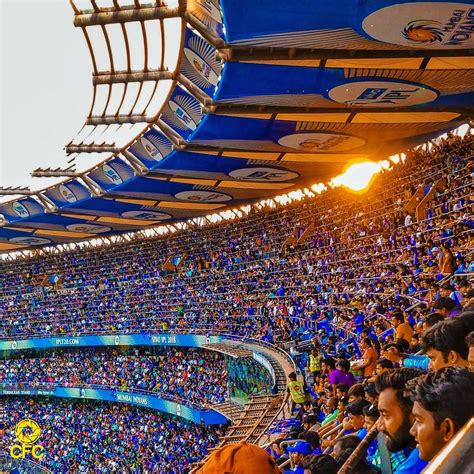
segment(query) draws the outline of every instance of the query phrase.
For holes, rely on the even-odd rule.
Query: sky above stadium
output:
[[[30,185],[35,189],[42,188],[54,180],[43,178],[31,178],[30,171],[36,167],[63,166],[66,161],[63,147],[81,127],[89,107],[91,96],[91,67],[86,45],[80,31],[72,27],[73,15],[69,2],[62,0],[46,1],[0,0],[1,31],[1,117],[0,186]]]

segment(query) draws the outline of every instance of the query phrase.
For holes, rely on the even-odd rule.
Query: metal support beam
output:
[[[130,164],[137,174],[141,176],[146,176],[144,175],[148,174],[148,170],[132,153],[125,149],[122,153],[124,159]]]
[[[262,61],[269,60],[273,61],[304,60],[318,59],[322,60],[333,59],[368,59],[391,58],[414,58],[418,57],[422,58],[441,57],[466,57],[474,55],[474,49],[448,49],[442,50],[424,49],[402,50],[352,50],[330,49],[302,48],[289,48],[267,47],[246,47],[236,46],[234,47],[220,48],[216,53],[217,57],[222,60],[235,62],[242,61]]]
[[[58,207],[48,198],[45,196],[41,194],[37,194],[36,196],[43,206],[48,213],[53,213],[58,211]]]
[[[88,176],[82,175],[80,178],[86,187],[91,193],[92,195],[96,197],[100,197],[104,195],[105,191],[94,181],[90,178]]]
[[[186,143],[184,139],[168,125],[160,119],[158,119],[155,124],[163,133],[173,144],[175,148],[179,149],[183,149]]]
[[[205,38],[209,42],[217,49],[225,47],[225,41],[216,34],[201,21],[189,12],[185,12],[184,15],[185,20]]]
[[[182,74],[180,73],[177,78],[179,83],[180,83],[190,91],[203,105],[208,106],[212,105],[213,102],[211,98],[195,85],[187,78]]]
[[[31,191],[28,187],[0,187],[0,196],[14,195],[18,195],[29,196],[34,195],[37,193],[35,191]]]
[[[100,11],[102,12],[88,14],[82,13],[75,15],[74,20],[74,27],[84,27],[111,24],[121,24],[131,22],[153,20],[157,20],[180,17],[183,14],[181,8],[155,7],[147,7],[145,8],[134,8],[110,11]]]
[[[45,169],[37,168],[30,173],[32,177],[77,177],[81,174],[73,169],[59,169],[61,168],[51,169],[49,168]]]
[[[155,121],[155,117],[145,115],[141,114],[133,114],[131,115],[112,115],[96,116],[92,116],[86,119],[85,125],[102,125],[119,124],[123,124],[148,123],[152,123]]]
[[[381,113],[406,112],[416,113],[417,112],[454,112],[467,115],[473,112],[468,106],[448,108],[444,107],[427,105],[421,110],[414,110],[410,106],[366,108],[368,107],[303,107],[291,106],[287,107],[266,105],[244,105],[227,103],[223,104],[215,103],[211,106],[203,107],[203,113],[208,114],[226,115],[259,114],[308,114],[312,113],[319,114],[323,113],[327,114],[334,113],[368,113],[372,114]]]
[[[167,80],[173,79],[174,73],[168,70],[153,69],[146,71],[142,70],[122,71],[115,71],[114,73],[107,71],[103,71],[93,76],[93,85],[97,85],[121,83],[140,82],[150,81]]]
[[[119,153],[121,150],[121,148],[114,145],[109,144],[99,145],[93,144],[88,145],[68,145],[64,148],[67,154],[76,153],[105,153],[103,152],[112,153]]]

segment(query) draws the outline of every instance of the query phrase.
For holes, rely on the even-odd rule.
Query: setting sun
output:
[[[375,162],[368,161],[352,164],[342,174],[332,179],[329,184],[333,187],[343,186],[354,191],[361,191],[367,188],[375,174],[379,172],[383,169],[389,168],[389,163],[385,161]]]

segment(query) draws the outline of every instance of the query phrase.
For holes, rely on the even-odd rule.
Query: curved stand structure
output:
[[[474,38],[469,32],[473,14],[469,3],[430,1],[429,22],[419,22],[424,3],[411,0],[385,0],[355,4],[350,0],[342,0],[333,5],[323,1],[305,0],[290,8],[286,1],[179,0],[171,6],[159,1],[130,0],[86,1],[86,9],[71,0],[75,26],[82,31],[92,59],[92,104],[82,129],[66,146],[66,153],[72,156],[65,170],[35,170],[34,175],[67,177],[59,184],[1,205],[0,251],[18,250],[152,228],[159,225],[172,229],[177,221],[190,220],[197,226],[206,224],[208,215],[324,181],[338,174],[348,162],[395,154],[461,125],[472,114],[474,99]],[[98,156],[95,166],[79,173],[71,169],[71,163],[80,165],[83,154]]]

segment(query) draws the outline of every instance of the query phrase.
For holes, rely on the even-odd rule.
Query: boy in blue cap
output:
[[[284,474],[304,474],[304,469],[302,466],[305,457],[311,454],[313,450],[310,443],[306,441],[298,441],[295,445],[288,447],[287,450],[290,454],[290,456],[292,463],[295,467],[292,469],[284,471]]]

